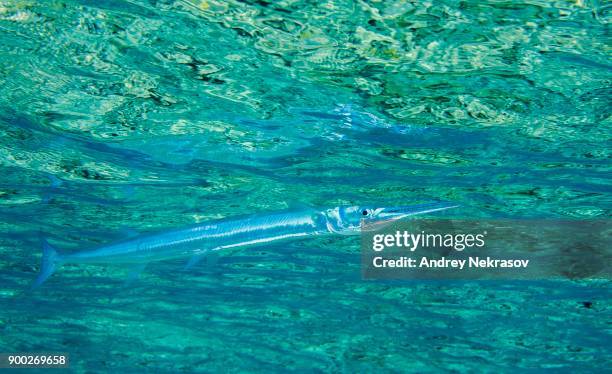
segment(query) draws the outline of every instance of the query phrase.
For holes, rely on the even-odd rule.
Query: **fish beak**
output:
[[[380,208],[379,212],[376,216],[376,220],[393,221],[415,215],[431,213],[457,207],[459,205],[445,202],[435,202],[431,203],[409,206],[394,207],[384,208]]]

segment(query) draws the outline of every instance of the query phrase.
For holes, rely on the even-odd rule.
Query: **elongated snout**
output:
[[[417,205],[382,208],[381,212],[376,217],[377,220],[396,220],[415,215],[430,213],[453,208],[459,205],[445,202],[434,202],[430,203]]]

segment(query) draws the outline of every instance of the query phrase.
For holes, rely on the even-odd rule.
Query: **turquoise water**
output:
[[[361,280],[358,237],[334,237],[278,244],[223,255],[184,273],[182,261],[151,263],[137,283],[123,287],[129,269],[118,266],[64,265],[39,291],[25,292],[39,270],[41,234],[63,251],[70,252],[126,237],[127,229],[144,232],[240,215],[310,206],[323,207],[358,204],[401,205],[439,199],[462,204],[454,214],[466,218],[522,218],[609,219],[612,206],[610,168],[611,83],[610,6],[598,1],[454,1],[432,2],[376,1],[54,1],[38,2],[25,0],[0,2],[0,352],[70,352],[74,372],[137,371],[179,372],[256,371],[375,372],[498,371],[544,369],[603,372],[610,360],[610,280],[567,280],[519,282],[386,282]]]

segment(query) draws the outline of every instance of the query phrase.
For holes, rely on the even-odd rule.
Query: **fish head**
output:
[[[457,207],[456,204],[441,202],[430,203],[408,206],[381,207],[371,206],[343,206],[327,210],[325,214],[327,218],[327,225],[330,232],[347,235],[356,234],[362,231],[371,231],[380,229],[396,221],[417,215],[431,213]]]

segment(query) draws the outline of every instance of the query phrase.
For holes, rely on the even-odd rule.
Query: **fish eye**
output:
[[[365,216],[369,214],[368,210],[366,209],[365,208],[362,212],[363,215]]]

